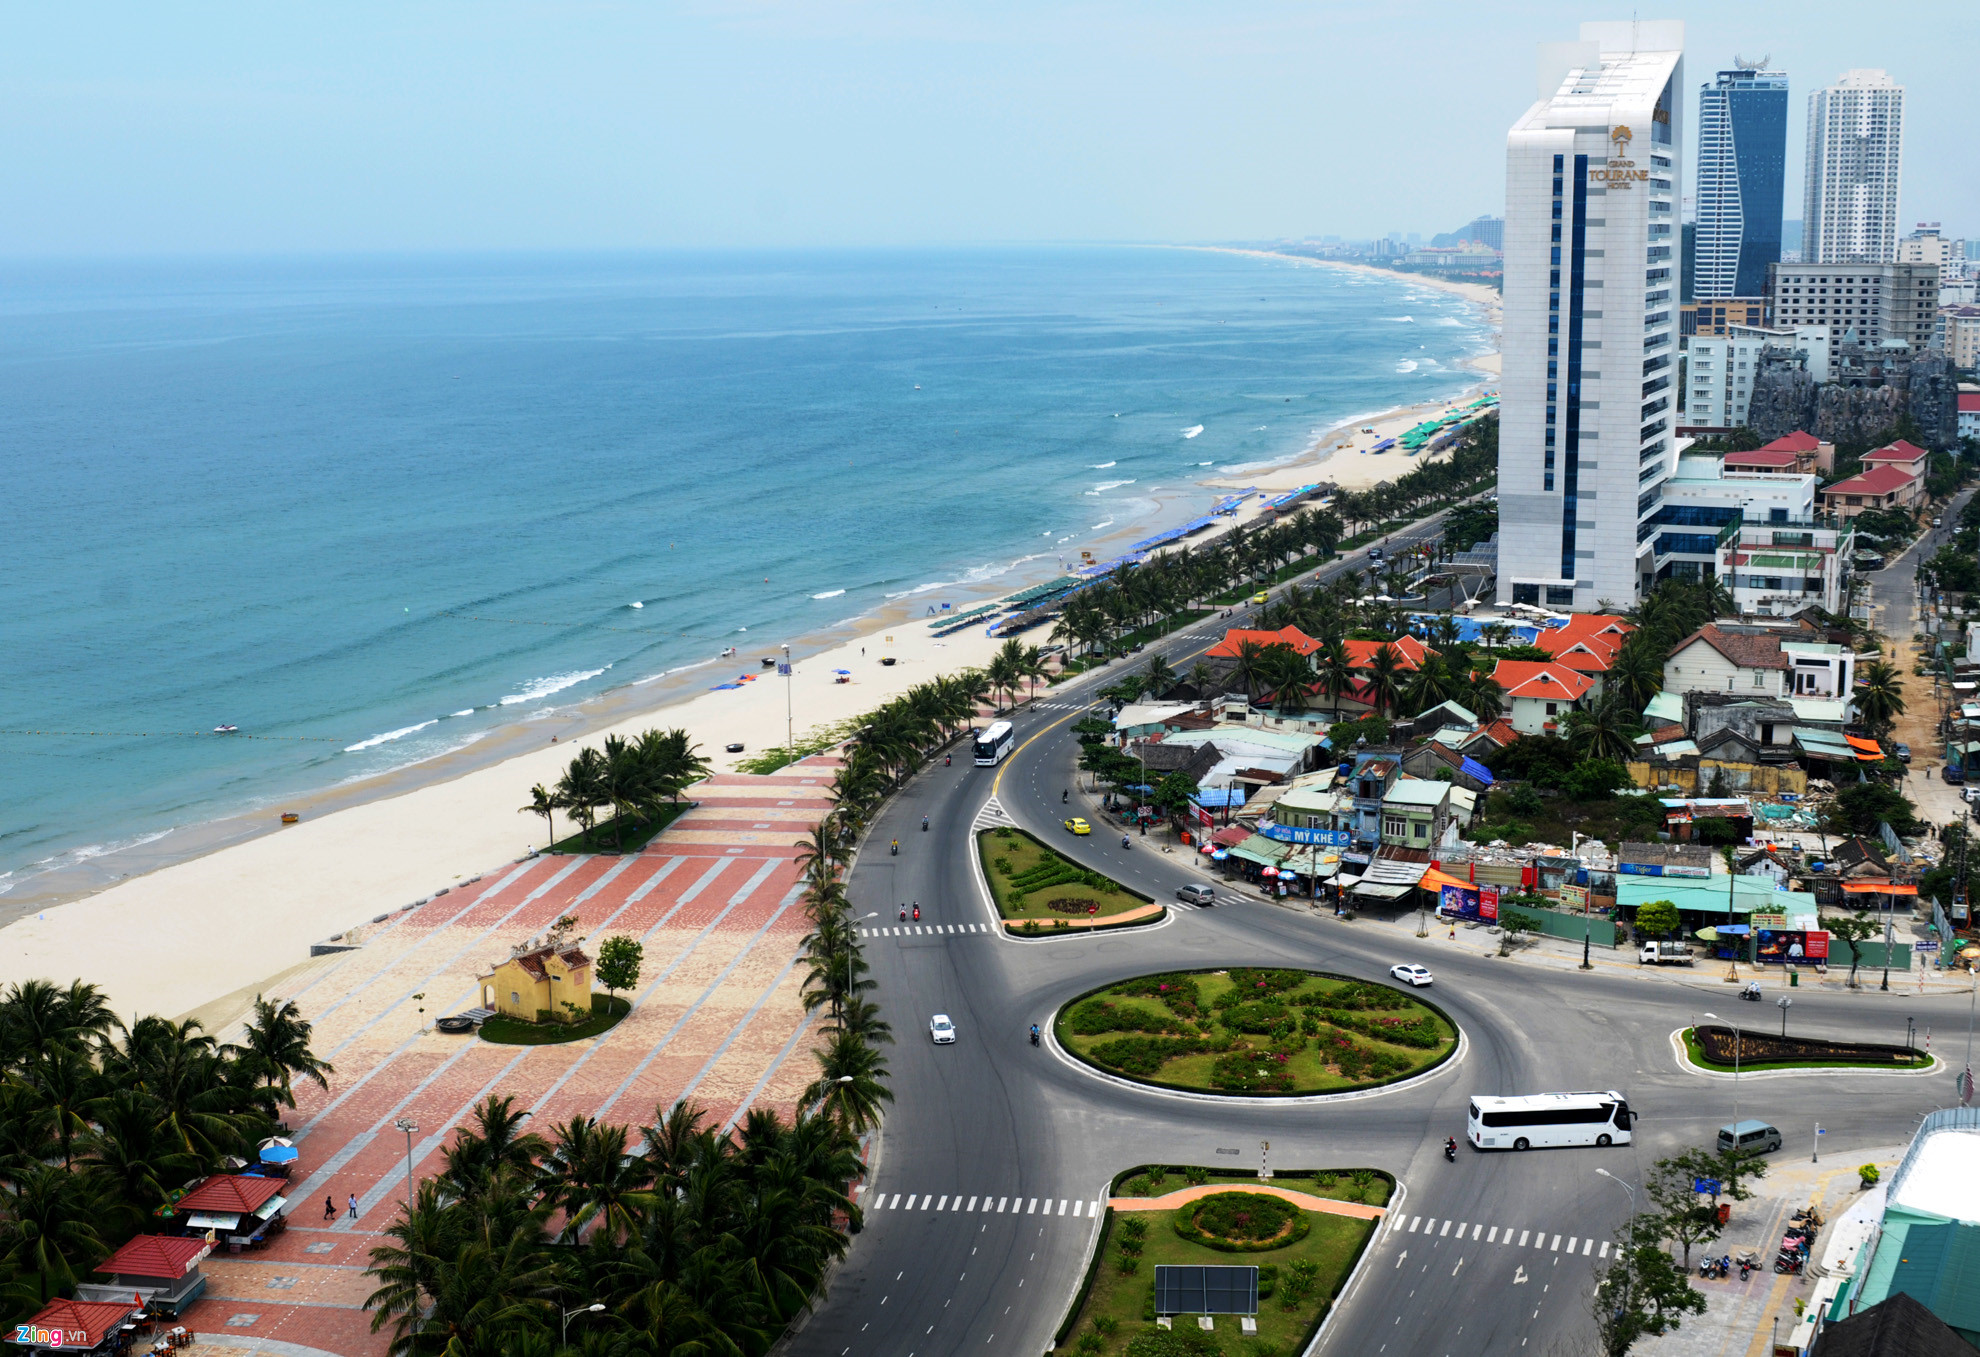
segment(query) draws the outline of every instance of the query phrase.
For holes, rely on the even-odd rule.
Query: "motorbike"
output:
[[[1062,805],[1067,804],[1069,796],[1069,791],[1065,790],[1062,790]]]
[[[1127,849],[1131,848],[1131,840],[1129,836],[1123,834],[1121,841],[1121,845],[1123,849]]]
[[[918,922],[920,918],[918,904],[913,907],[912,916],[914,921]]]
[[[906,906],[902,906],[899,913],[899,922],[905,923],[907,920],[907,910]]]
[[[899,852],[899,845],[898,840],[893,840],[890,846],[890,855],[897,856]]]
[[[1751,982],[1740,991],[1738,997],[1742,1000],[1759,1002],[1762,998],[1761,989],[1758,982]]]
[[[923,832],[927,832],[929,828],[929,818],[924,814],[921,827]]]
[[[1448,1140],[1444,1149],[1444,1155],[1447,1161],[1454,1163],[1456,1158],[1456,1145],[1454,1140]]]
[[[1040,1033],[1037,1026],[1033,1025],[1030,1030],[1029,1036],[1030,1044],[1035,1047],[1040,1044]]]
[[[945,755],[945,767],[952,766],[952,755]]]

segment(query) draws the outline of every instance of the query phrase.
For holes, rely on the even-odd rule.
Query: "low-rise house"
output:
[[[140,1302],[155,1313],[177,1315],[205,1292],[206,1280],[199,1267],[214,1247],[202,1236],[143,1235],[133,1238],[95,1268],[95,1272],[109,1277],[107,1281],[79,1283],[75,1299],[86,1302]]]
[[[1712,875],[1717,854],[1711,848],[1691,843],[1626,841],[1620,844],[1617,855],[1617,871],[1618,875],[1704,879]]]
[[[1731,590],[1736,608],[1743,615],[1793,616],[1817,607],[1833,614],[1843,611],[1855,541],[1854,529],[1845,521],[1838,526],[1812,522],[1786,524],[1741,522],[1719,546],[1717,572]]]
[[[479,978],[484,1005],[503,1016],[527,1022],[571,1020],[573,1009],[586,1018],[592,1014],[592,961],[575,941],[569,940],[565,930],[557,929],[547,938],[518,945],[508,957]]]
[[[1371,751],[1358,754],[1344,781],[1346,791],[1352,807],[1350,822],[1342,826],[1350,832],[1358,846],[1374,846],[1381,841],[1383,803],[1390,790],[1402,777],[1400,755],[1398,751]]]
[[[1480,794],[1490,789],[1495,777],[1482,763],[1432,739],[1404,754],[1401,760],[1403,771],[1410,776],[1428,780],[1442,780]]]
[[[1219,758],[1198,780],[1199,787],[1226,787],[1241,784],[1256,787],[1285,781],[1331,761],[1324,736],[1312,731],[1273,731],[1241,724],[1222,723],[1205,730],[1180,731],[1164,736],[1161,743],[1175,747],[1214,744]]]
[[[1903,465],[1886,464],[1872,467],[1821,489],[1819,495],[1822,511],[1843,519],[1853,519],[1868,509],[1894,509],[1914,511],[1926,502],[1924,477],[1909,472]]]
[[[1236,628],[1227,630],[1223,639],[1203,652],[1205,660],[1236,659],[1246,642],[1264,648],[1287,646],[1303,656],[1310,656],[1323,647],[1321,642],[1307,635],[1297,627],[1289,626],[1275,631]]]
[[[1385,845],[1429,850],[1441,844],[1451,820],[1451,783],[1399,777],[1390,787],[1381,802],[1381,842]]]
[[[1808,432],[1798,430],[1764,445],[1759,451],[1771,454],[1785,451],[1796,457],[1796,473],[1826,476],[1833,472],[1835,448],[1833,443],[1823,441]],[[1754,454],[1729,454],[1727,460],[1729,467],[1734,457],[1749,457]]]
[[[1533,644],[1549,653],[1553,663],[1582,674],[1593,680],[1592,696],[1599,696],[1603,679],[1634,626],[1623,618],[1601,614],[1572,614],[1563,628],[1540,628]]]
[[[1853,692],[1856,655],[1844,646],[1822,642],[1783,640],[1781,649],[1789,665],[1787,696],[1792,697],[1836,699],[1848,699]]]
[[[1594,679],[1558,664],[1527,661],[1499,660],[1492,676],[1505,692],[1510,726],[1521,735],[1557,734],[1566,714],[1580,707],[1594,689]]]
[[[1126,752],[1140,759],[1147,774],[1147,782],[1152,785],[1171,773],[1180,773],[1189,777],[1201,787],[1211,772],[1224,758],[1215,743],[1171,742],[1167,740],[1146,739],[1135,743]]]
[[[1194,702],[1148,702],[1130,704],[1122,708],[1112,720],[1116,747],[1124,748],[1133,741],[1194,728],[1206,728],[1215,722]]]
[[[1789,695],[1789,661],[1782,648],[1782,634],[1770,628],[1727,623],[1711,623],[1677,643],[1666,662],[1664,673],[1664,691],[1682,694],[1697,692],[1721,692],[1753,697],[1784,697]]]

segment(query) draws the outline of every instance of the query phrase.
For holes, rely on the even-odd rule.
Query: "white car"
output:
[[[1434,981],[1431,973],[1425,966],[1414,964],[1400,964],[1392,967],[1390,974],[1396,979],[1415,987],[1430,986]]]
[[[956,1041],[955,1029],[948,1015],[938,1013],[932,1017],[929,1025],[932,1039],[935,1044],[950,1044]]]

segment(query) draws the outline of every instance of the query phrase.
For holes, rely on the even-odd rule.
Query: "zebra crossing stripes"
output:
[[[972,822],[972,829],[976,831],[1015,825],[1015,821],[1002,806],[998,798],[992,796],[980,807]]]
[[[1515,1231],[1515,1227],[1421,1216],[1405,1217],[1398,1215],[1389,1218],[1389,1234],[1412,1233],[1460,1242],[1475,1242],[1513,1248],[1526,1248],[1558,1254],[1606,1259],[1610,1249],[1610,1241],[1525,1228]]]
[[[990,1215],[1002,1214],[1047,1217],[1094,1218],[1102,1213],[1104,1201],[1096,1200],[1041,1197],[921,1193],[875,1192],[869,1198],[863,1186],[857,1190],[863,1209],[868,1212],[907,1212],[912,1211]]]
[[[922,923],[863,928],[859,932],[861,937],[889,937],[925,935],[986,934],[992,931],[987,925],[975,924],[947,924]]]

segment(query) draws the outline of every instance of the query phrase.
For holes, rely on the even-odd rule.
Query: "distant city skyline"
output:
[[[1020,0],[989,12],[950,0],[613,6],[439,3],[408,7],[358,2],[318,12],[215,2],[184,7],[17,8],[0,52],[0,106],[10,130],[0,152],[12,209],[0,221],[0,256],[245,251],[870,246],[1097,240],[1220,240],[1447,232],[1505,207],[1502,131],[1533,100],[1533,47],[1584,21],[1628,18],[1586,6],[1310,6],[1279,0],[1204,8],[1165,0],[1053,6]],[[1825,0],[1787,10],[1678,4],[1642,16],[1685,21],[1690,69],[1708,73],[1763,52],[1805,92],[1856,68],[1883,68],[1908,89],[1903,217],[1943,221],[1950,236],[1980,235],[1980,183],[1969,173],[1980,91],[1970,72],[1980,26],[1971,8],[1939,3],[1877,16]],[[1785,198],[1802,202],[1803,128],[1791,117]]]

